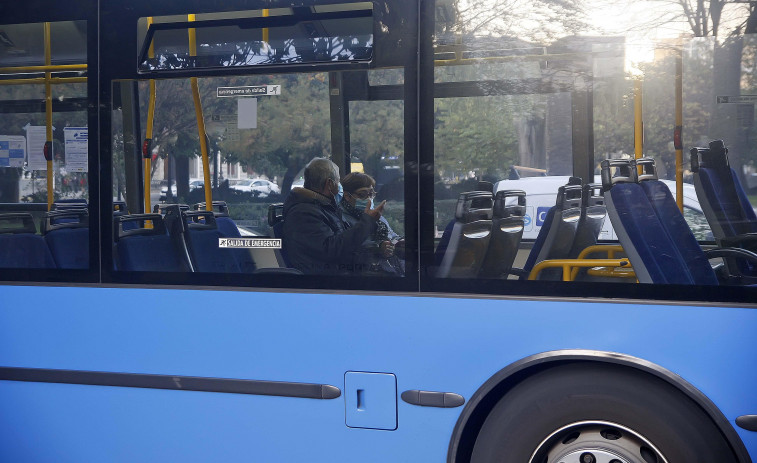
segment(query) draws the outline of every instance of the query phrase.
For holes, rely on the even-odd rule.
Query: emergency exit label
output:
[[[247,248],[270,249],[282,249],[282,239],[264,239],[256,238],[258,239],[238,238],[219,238],[219,248]]]

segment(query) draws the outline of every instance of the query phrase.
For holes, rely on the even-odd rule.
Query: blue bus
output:
[[[695,14],[678,4],[537,1],[527,4],[454,0],[258,0],[198,1],[31,0],[0,9],[0,460],[17,462],[246,461],[627,463],[750,462],[757,458],[757,257],[753,239],[757,226],[746,180],[755,161],[755,10],[751,3],[700,2]],[[365,240],[349,257],[364,260],[326,275],[299,266],[282,224],[296,230],[281,205],[304,187],[303,168],[318,157],[333,160],[343,180],[358,163],[373,182],[363,197],[383,204],[382,229],[394,232]]]

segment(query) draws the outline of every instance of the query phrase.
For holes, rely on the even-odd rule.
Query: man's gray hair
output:
[[[329,159],[317,157],[310,161],[305,168],[304,175],[304,187],[311,190],[320,192],[324,187],[327,180],[331,179],[338,183],[339,179],[339,171],[338,166]]]

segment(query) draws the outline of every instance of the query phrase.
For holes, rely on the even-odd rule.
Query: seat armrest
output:
[[[740,247],[749,247],[757,245],[757,233],[749,233],[745,234],[721,238],[719,241],[722,246],[731,247],[737,246]]]
[[[740,248],[716,248],[714,249],[706,250],[705,254],[708,259],[719,258],[730,258],[741,259],[757,266],[757,254],[748,250]]]

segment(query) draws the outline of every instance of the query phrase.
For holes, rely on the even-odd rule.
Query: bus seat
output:
[[[583,185],[581,215],[569,257],[573,259],[578,257],[583,250],[590,246],[596,245],[607,213],[601,184],[590,183]]]
[[[176,247],[172,238],[168,235],[165,222],[160,214],[136,214],[130,215],[118,216],[114,218],[114,233],[116,240],[115,246],[118,270],[129,271],[182,272],[191,271],[191,267],[185,256]],[[137,228],[126,227],[129,221],[137,223]],[[150,221],[153,228],[145,228],[145,221]]]
[[[543,260],[564,259],[569,258],[576,234],[582,210],[582,191],[581,180],[575,177],[570,180],[568,184],[559,188],[556,200],[556,205],[549,209],[522,271],[518,272],[520,279],[525,280],[535,265]],[[543,270],[539,275],[539,280],[562,280],[562,273],[560,269],[552,268]]]
[[[650,158],[636,159],[635,164],[641,167],[641,173],[637,171],[638,182],[645,194],[671,241],[675,244],[680,257],[689,270],[693,284],[700,284],[717,285],[718,281],[708,260],[679,209],[676,202],[667,186],[657,178],[654,160]]]
[[[235,222],[229,215],[229,209],[226,201],[213,201],[212,205],[216,226],[222,238],[241,238],[242,236]],[[233,249],[227,250],[234,258],[240,271],[244,273],[251,273],[255,271],[257,267],[253,258],[249,251],[245,249]],[[206,211],[204,202],[193,205],[192,209],[195,211]]]
[[[691,164],[695,189],[701,207],[718,245],[722,247],[738,247],[757,252],[757,216],[743,188],[735,171],[730,167],[726,149],[722,140],[716,140],[709,143],[709,148],[692,148],[691,153]],[[757,276],[757,267],[739,259],[725,259],[725,265],[730,273]]]
[[[9,268],[21,268],[30,269],[34,268],[47,269],[55,268],[55,262],[46,242],[41,236],[36,234],[37,230],[32,215],[28,213],[9,213],[0,215],[0,267]]]
[[[606,160],[601,162],[602,170],[602,180],[608,214],[618,238],[630,261],[639,283],[672,284],[693,284],[694,282],[674,243],[659,218],[643,189],[637,182],[636,164],[629,160]],[[617,169],[619,175],[612,175],[612,169]]]
[[[43,235],[58,268],[63,269],[85,269],[89,267],[89,217],[87,209],[77,208],[64,208],[51,211],[44,218],[42,230]]]
[[[236,251],[245,251],[234,249],[223,249],[219,247],[219,238],[223,238],[222,232],[218,229],[214,213],[209,211],[183,212],[183,217],[186,228],[187,243],[195,271],[200,272],[231,273],[238,273],[242,271],[235,255]]]
[[[506,278],[511,269],[518,250],[524,227],[524,221],[526,209],[526,192],[519,190],[504,190],[496,193],[494,198],[492,220],[492,231],[487,252],[479,273],[479,277],[486,278]]]
[[[491,192],[483,191],[474,191],[460,194],[457,204],[454,223],[448,235],[447,245],[443,248],[444,236],[436,251],[441,254],[441,263],[437,270],[437,277],[458,278],[473,278],[477,276],[485,258],[491,234],[493,206],[493,196]]]

